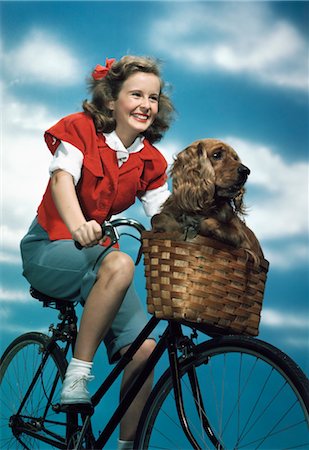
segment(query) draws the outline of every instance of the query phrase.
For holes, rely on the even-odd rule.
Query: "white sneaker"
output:
[[[95,376],[75,373],[73,373],[65,376],[62,388],[60,403],[62,405],[86,403],[87,404],[91,404],[90,394],[87,388],[87,382],[93,380]]]

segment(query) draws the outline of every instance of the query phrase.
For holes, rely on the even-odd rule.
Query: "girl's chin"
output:
[[[132,130],[134,130],[139,133],[147,130],[151,124],[148,122],[134,122],[132,125]]]

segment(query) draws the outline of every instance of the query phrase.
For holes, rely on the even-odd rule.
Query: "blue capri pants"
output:
[[[50,241],[48,235],[35,219],[31,225],[28,232],[21,242],[21,252],[23,263],[23,275],[34,288],[51,297],[65,299],[73,302],[77,301],[83,304],[86,300],[96,280],[98,269],[103,258],[112,251],[119,251],[113,248],[104,252],[104,247],[97,245],[93,247],[77,250],[72,240],[64,240]],[[131,344],[147,323],[147,316],[132,283],[127,292],[111,327],[104,339],[110,363],[116,362],[119,358],[119,351],[124,347]]]

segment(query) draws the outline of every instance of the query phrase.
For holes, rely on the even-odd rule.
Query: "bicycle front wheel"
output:
[[[52,407],[59,402],[60,391],[66,368],[66,361],[58,347],[54,346],[52,350],[47,349],[49,339],[46,335],[34,332],[24,334],[11,343],[1,358],[0,369],[0,449],[27,449],[31,450],[40,449],[66,448],[66,415],[62,413],[56,414]]]
[[[226,336],[208,341],[197,346],[193,358],[180,362],[180,376],[184,402],[184,408],[189,427],[200,449],[218,448],[225,449],[264,449],[271,450],[303,448],[309,448],[308,429],[308,412],[309,408],[308,389],[308,380],[302,371],[290,358],[275,347],[253,338],[238,336]],[[137,449],[187,449],[191,447],[181,428],[176,410],[174,394],[170,371],[166,370],[155,387],[146,405],[139,425],[135,444]]]

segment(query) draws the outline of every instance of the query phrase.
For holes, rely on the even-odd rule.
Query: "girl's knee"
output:
[[[156,345],[156,342],[152,339],[146,339],[134,357],[135,362],[139,365],[139,364],[143,364],[146,362],[153,351]]]
[[[131,364],[130,362],[131,367],[137,369],[145,364],[149,358],[149,357],[153,351],[156,345],[156,343],[154,339],[149,338],[144,341],[133,357]],[[127,351],[130,346],[126,346],[120,350],[120,354],[123,355]]]
[[[103,260],[99,269],[98,274],[98,279],[102,276],[125,278],[131,281],[133,277],[134,273],[134,263],[131,257],[124,253],[116,251],[118,252],[113,252],[107,255]]]

